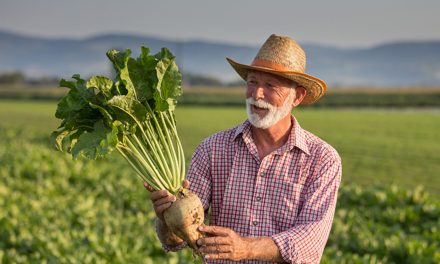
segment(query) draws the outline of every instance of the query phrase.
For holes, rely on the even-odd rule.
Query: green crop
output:
[[[129,165],[116,151],[108,157],[91,162],[83,158],[72,160],[67,154],[54,155],[47,139],[50,128],[58,125],[53,113],[56,108],[56,102],[0,100],[0,205],[0,263],[146,263],[166,263],[170,264],[197,263],[192,257],[190,250],[183,250],[176,253],[164,253],[154,229],[155,214],[146,191],[133,191],[137,184]],[[346,165],[331,233],[321,263],[400,263],[440,263],[440,213],[438,165],[439,133],[439,112],[431,110],[416,111],[374,110],[328,110],[305,109],[295,113],[302,126],[324,136],[328,141],[337,146]],[[203,138],[217,131],[232,126],[246,117],[242,108],[184,107],[180,98],[176,113],[180,137],[189,161],[189,155]],[[416,188],[417,184],[424,184],[427,190]],[[361,156],[368,160],[365,164]],[[208,120],[219,120],[214,123]]]
[[[181,184],[185,176],[185,160],[182,146],[178,136],[174,114],[176,103],[176,97],[181,96],[181,75],[175,62],[175,58],[168,49],[164,48],[155,55],[150,55],[147,47],[141,47],[141,52],[138,58],[132,58],[129,48],[123,52],[115,50],[108,50],[107,56],[113,64],[116,73],[115,80],[102,76],[93,76],[86,82],[78,74],[72,75],[73,81],[61,80],[59,86],[70,88],[69,92],[58,104],[55,116],[62,120],[61,125],[52,134],[52,138],[58,149],[72,154],[74,160],[80,155],[90,159],[96,159],[107,155],[116,149],[127,161],[142,179],[156,189],[166,189],[172,193],[176,193],[181,188]]]

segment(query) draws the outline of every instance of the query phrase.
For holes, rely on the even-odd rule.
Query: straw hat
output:
[[[227,57],[228,61],[238,74],[246,81],[248,72],[248,71],[253,70],[261,71],[271,73],[294,81],[307,90],[307,94],[301,104],[311,104],[317,101],[326,91],[326,85],[324,81],[318,78],[305,73],[306,61],[306,56],[304,50],[293,40],[289,37],[272,34],[266,41],[260,49],[253,62],[249,65],[239,63]]]

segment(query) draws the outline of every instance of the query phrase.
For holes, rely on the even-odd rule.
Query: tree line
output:
[[[0,84],[17,84],[40,85],[58,85],[59,78],[55,76],[43,76],[36,78],[35,77],[31,78],[24,73],[20,71],[13,71],[11,72],[6,72],[0,73]],[[223,86],[240,86],[244,85],[244,82],[240,80],[231,82],[224,82],[217,78],[216,77],[190,73],[184,73],[182,79],[183,77],[183,84],[190,86],[212,86],[216,87]]]
[[[0,73],[0,84],[15,84],[20,85],[18,84],[39,85],[57,85],[59,81],[60,80],[56,77],[48,76],[44,76],[37,78],[31,78],[26,76],[23,72],[19,71],[15,71],[11,72],[6,72]]]

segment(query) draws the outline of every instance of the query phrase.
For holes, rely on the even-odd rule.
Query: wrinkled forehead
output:
[[[272,80],[276,81],[285,86],[296,86],[296,83],[293,81],[288,79],[274,74],[261,71],[253,70],[249,70],[247,76],[247,80],[254,78],[261,78],[265,80]]]

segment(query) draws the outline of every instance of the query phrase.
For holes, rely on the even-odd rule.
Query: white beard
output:
[[[293,101],[295,97],[296,93],[291,91],[281,107],[277,107],[272,105],[264,100],[260,100],[256,101],[251,97],[246,99],[246,107],[248,119],[251,124],[257,128],[266,129],[274,125],[289,114],[290,114]],[[261,117],[257,114],[252,112],[251,105],[254,105],[260,108],[268,109],[269,110],[265,116]]]

